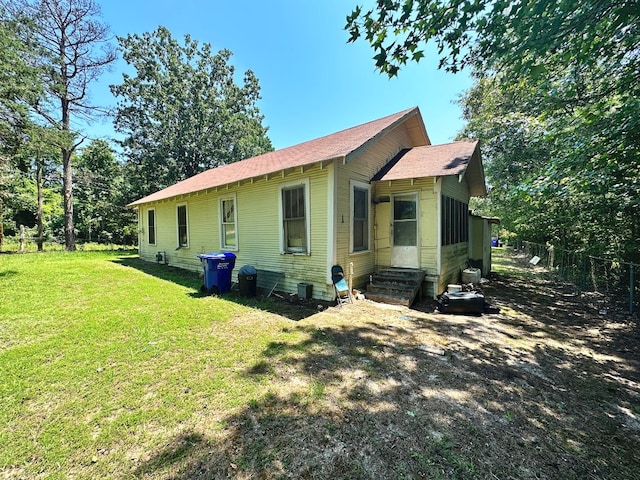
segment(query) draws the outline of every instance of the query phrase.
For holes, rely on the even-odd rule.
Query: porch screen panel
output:
[[[467,242],[469,237],[468,220],[468,204],[459,200],[454,199],[443,195],[441,205],[441,241],[442,245],[448,245]]]

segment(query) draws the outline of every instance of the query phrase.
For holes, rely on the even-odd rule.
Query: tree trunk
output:
[[[64,217],[65,247],[67,251],[76,251],[73,212],[73,182],[72,157],[73,149],[70,141],[68,146],[61,147],[63,169],[63,195]],[[61,99],[62,131],[70,134],[70,103],[65,94]],[[66,78],[66,72],[64,64],[62,74]]]
[[[43,166],[41,160],[37,159],[36,164],[37,193],[37,224],[38,228],[37,249],[39,252],[43,252],[43,205],[42,182],[42,172]]]
[[[19,228],[19,246],[18,250],[19,254],[24,252],[25,242],[25,229],[24,225],[20,225]]]
[[[2,252],[2,245],[4,242],[4,225],[3,227],[4,219],[4,207],[2,204],[2,200],[0,197],[0,252]]]
[[[63,192],[64,214],[65,246],[67,251],[76,251],[74,228],[73,209],[72,175],[72,167],[71,160],[72,152],[67,149],[62,149],[63,165]]]
[[[0,198],[0,252],[2,252],[3,243],[4,235],[3,224],[4,214],[2,201]]]

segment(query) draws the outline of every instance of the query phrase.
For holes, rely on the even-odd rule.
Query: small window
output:
[[[294,253],[307,252],[307,218],[305,196],[305,185],[297,185],[295,186],[282,188],[282,209],[284,241],[284,251]]]
[[[147,220],[148,242],[149,245],[156,245],[156,231],[155,212],[154,208],[147,211]]]
[[[224,198],[220,200],[221,220],[221,244],[223,249],[237,249],[237,227],[236,229],[237,219],[236,204],[235,197],[228,198]]]
[[[179,205],[177,208],[177,214],[178,236],[178,247],[188,247],[188,234],[187,205]]]
[[[351,251],[356,252],[367,251],[369,247],[369,185],[359,182],[353,182],[352,187],[351,198],[352,206],[351,210],[352,214],[352,226]]]

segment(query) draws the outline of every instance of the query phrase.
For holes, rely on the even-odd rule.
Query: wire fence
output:
[[[40,238],[32,236],[7,236],[2,239],[0,253],[12,253],[33,252],[37,251]],[[77,236],[75,240],[77,250],[133,250],[137,249],[137,245],[121,244],[112,242],[91,240]],[[61,237],[56,237],[51,236],[42,239],[43,251],[61,251],[65,250],[65,239]]]
[[[602,312],[608,309],[625,310],[631,313],[638,312],[640,305],[640,283],[637,278],[640,274],[640,265],[628,262],[618,261],[555,248],[552,246],[523,241],[515,247],[524,254],[524,258],[530,266],[544,268],[558,279],[572,284],[586,297],[590,299]]]

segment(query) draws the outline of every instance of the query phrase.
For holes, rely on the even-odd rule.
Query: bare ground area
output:
[[[247,374],[269,379],[270,392],[232,413],[204,411],[196,424],[176,435],[173,443],[139,465],[136,478],[154,477],[154,471],[171,472],[171,479],[229,478],[472,479],[640,479],[640,338],[637,319],[624,313],[604,315],[571,290],[536,276],[494,276],[483,289],[488,301],[501,308],[500,313],[477,316],[435,314],[429,301],[408,310],[362,301],[339,308],[333,307],[291,323],[292,340],[270,344]]]

